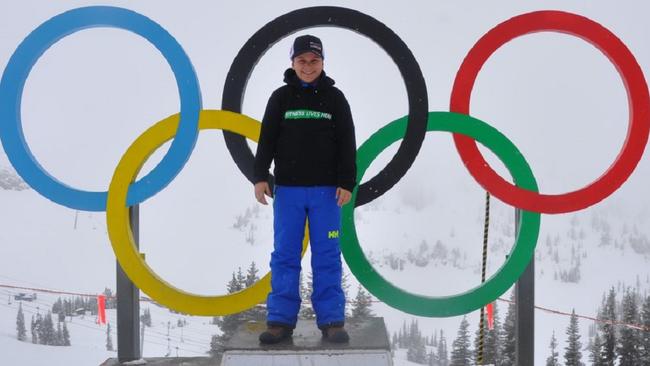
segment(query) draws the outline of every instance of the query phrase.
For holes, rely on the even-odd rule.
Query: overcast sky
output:
[[[157,22],[177,39],[195,66],[205,109],[220,109],[224,79],[234,57],[249,37],[267,22],[293,9],[316,5],[335,5],[355,8],[385,23],[406,42],[420,65],[427,84],[430,111],[446,111],[455,74],[467,52],[479,38],[497,24],[517,15],[535,10],[556,9],[584,15],[608,28],[628,46],[646,75],[650,75],[650,24],[647,20],[649,6],[643,1],[340,1],[126,1],[25,1],[0,2],[0,71],[21,41],[42,22],[66,10],[96,4],[120,6],[139,12]],[[179,111],[179,99],[173,75],[158,51],[143,39],[120,29],[88,29],[64,38],[45,53],[32,70],[23,93],[22,116],[25,138],[37,160],[54,176],[69,185],[89,190],[106,190],[120,156],[139,134],[161,119]],[[597,49],[581,39],[562,34],[540,33],[518,38],[495,53],[480,72],[472,97],[471,114],[499,129],[516,144],[531,165],[543,193],[558,193],[578,189],[601,175],[615,159],[626,137],[629,109],[624,86],[614,66]],[[169,187],[142,206],[142,238],[166,236],[177,238],[180,233],[192,231],[194,237],[206,237],[205,242],[183,244],[185,249],[214,244],[210,229],[232,225],[233,215],[255,205],[250,184],[240,174],[226,151],[221,133],[203,132],[186,167]],[[322,38],[326,54],[325,69],[349,99],[355,121],[358,146],[380,127],[408,113],[405,89],[396,66],[376,44],[359,34],[336,28],[320,28],[307,31]],[[429,133],[412,170],[384,199],[413,196],[441,207],[459,207],[467,211],[467,224],[474,225],[484,193],[466,172],[447,134]],[[243,112],[260,120],[269,94],[281,84],[283,70],[289,66],[288,53],[293,37],[288,37],[271,48],[258,64],[248,84]],[[647,152],[628,182],[601,205],[616,206],[624,214],[633,216],[650,206],[650,165]],[[373,164],[368,174],[375,174],[395,152],[393,146]],[[543,226],[569,218],[544,216]],[[0,154],[0,167],[10,166],[4,150]],[[149,168],[161,157],[159,152],[146,164]],[[3,207],[0,217],[12,214],[12,208]],[[602,292],[591,294],[598,300]]]
[[[51,174],[70,185],[91,190],[104,190],[119,157],[134,138],[151,124],[179,110],[178,93],[170,70],[155,48],[137,36],[121,30],[101,28],[82,31],[65,38],[45,53],[31,72],[23,98],[23,124],[26,138],[36,158]],[[594,47],[575,37],[551,33],[524,36],[501,48],[488,62],[480,74],[473,95],[472,114],[500,129],[524,152],[545,192],[556,193],[576,189],[599,176],[612,163],[625,137],[627,122],[627,103],[624,88],[614,67]],[[559,9],[587,16],[608,28],[627,44],[645,71],[648,64],[648,26],[644,19],[647,8],[642,2],[580,2],[552,1],[529,3],[506,1],[476,2],[410,2],[408,7],[391,2],[246,2],[184,2],[182,7],[171,1],[109,1],[101,3],[126,7],[146,15],[167,29],[181,44],[194,64],[202,91],[204,108],[219,109],[225,75],[233,58],[249,36],[271,19],[302,6],[326,4],[348,6],[369,14],[388,25],[409,45],[420,65],[427,81],[430,110],[447,110],[453,77],[466,53],[481,35],[507,18],[533,10]],[[361,35],[337,28],[321,28],[308,31],[322,37],[327,55],[325,68],[349,98],[355,119],[359,145],[380,126],[407,113],[405,89],[395,66],[378,46]],[[0,65],[4,65],[21,40],[40,23],[62,11],[98,3],[90,1],[26,1],[1,4]],[[249,82],[243,112],[259,120],[269,93],[280,85],[282,72],[289,64],[287,56],[292,36],[275,45],[259,63]],[[447,137],[442,138],[446,156],[436,160],[438,178],[458,163]],[[424,146],[439,145],[437,136],[428,139]],[[644,169],[639,169],[632,181],[640,181]],[[6,155],[0,159],[6,166]]]

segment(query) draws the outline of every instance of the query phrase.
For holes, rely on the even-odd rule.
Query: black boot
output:
[[[260,334],[259,339],[262,344],[276,344],[291,338],[293,333],[293,329],[287,327],[276,325],[269,325],[266,331]]]
[[[349,336],[347,332],[343,326],[330,326],[322,329],[323,339],[333,343],[345,343],[349,342]]]

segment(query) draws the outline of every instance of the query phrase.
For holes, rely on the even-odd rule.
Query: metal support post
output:
[[[126,275],[119,264],[116,264],[117,270],[117,330],[118,358],[119,362],[123,362],[137,360],[141,358],[141,352],[139,332],[140,313],[139,304],[139,290]],[[129,207],[131,229],[132,229],[134,241],[137,248],[139,241],[139,205]]]
[[[534,255],[526,269],[515,285],[516,317],[515,335],[516,343],[516,360],[515,364],[519,366],[527,366],[534,365],[534,339],[535,329],[534,325],[535,317],[534,311],[535,285],[535,259]],[[517,237],[519,233],[520,217],[521,213],[519,209],[515,210],[515,232]]]

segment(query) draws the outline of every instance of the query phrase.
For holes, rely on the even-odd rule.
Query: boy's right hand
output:
[[[266,205],[268,204],[266,200],[265,195],[269,197],[272,197],[270,188],[268,182],[264,181],[255,184],[254,189],[255,193],[255,197],[260,204]]]

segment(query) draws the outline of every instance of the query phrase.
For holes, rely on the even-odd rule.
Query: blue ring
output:
[[[175,77],[180,97],[180,120],[176,136],[167,152],[159,164],[148,174],[131,185],[127,201],[128,206],[138,204],[154,195],[167,186],[182,169],[192,152],[198,137],[198,120],[202,105],[200,89],[195,71],[188,57],[178,42],[163,28],[152,20],[136,12],[122,8],[105,6],[92,6],[70,10],[60,14],[46,21],[27,36],[12,55],[0,81],[0,138],[11,163],[19,174],[28,184],[42,195],[59,204],[75,209],[90,211],[105,211],[107,192],[92,192],[72,188],[53,177],[38,163],[28,147],[23,134],[20,109],[25,82],[33,66],[46,50],[61,39],[75,32],[89,28],[110,27],[128,30],[146,39],[158,49],[171,67]]]

